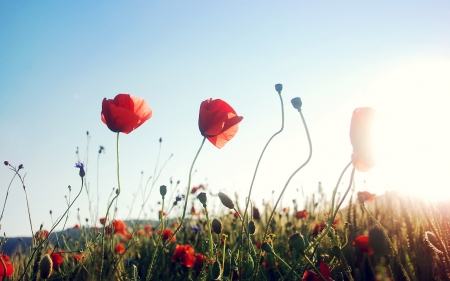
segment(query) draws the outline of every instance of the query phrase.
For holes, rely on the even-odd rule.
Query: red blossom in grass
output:
[[[170,229],[165,229],[162,235],[162,239],[165,241],[169,239],[173,234],[173,231]],[[171,242],[175,242],[176,240],[176,236],[173,236],[172,240],[171,238]],[[158,232],[158,234],[161,234],[161,229],[159,229]]]
[[[167,213],[166,212],[162,212],[160,209],[158,212],[158,214],[160,218],[162,213],[165,218],[167,215]]]
[[[229,141],[234,137],[238,130],[238,124],[242,121],[243,117],[237,115],[237,114],[233,108],[223,100],[217,99],[214,100],[210,99],[202,102],[200,107],[198,124],[201,134],[209,140],[215,146],[220,149]]]
[[[239,218],[239,213],[238,212],[234,212],[233,217],[234,215],[235,219]]]
[[[99,221],[102,225],[105,225],[106,223],[106,218],[100,218]]]
[[[359,192],[357,193],[358,197],[363,196],[364,196],[366,202],[367,201],[373,201],[375,199],[376,195],[376,194],[369,193],[368,191],[362,191],[364,192]]]
[[[53,254],[50,250],[50,256],[53,263],[53,268],[54,270],[58,270],[60,266],[63,262],[64,261],[62,255],[63,253],[64,255],[64,251],[60,250],[59,252],[53,252]]]
[[[114,249],[115,254],[121,255],[122,254],[125,252],[125,248],[123,244],[121,243],[119,243],[119,245],[118,243]]]
[[[339,219],[335,219],[334,218],[333,227],[337,227],[339,223]]]
[[[143,230],[138,230],[137,234],[140,238],[141,237],[146,235],[146,232]]]
[[[321,281],[323,280],[320,275],[310,270],[306,270],[302,278],[302,281]],[[324,276],[327,281],[333,281],[331,272],[329,267],[325,262],[321,261],[320,264],[319,270],[322,275]]]
[[[5,276],[7,278],[9,277],[13,274],[14,270],[13,264],[12,266],[10,263],[10,259],[8,255],[4,254],[3,253],[0,257],[3,261],[5,263],[6,269],[6,273],[2,265],[0,263],[0,280],[3,280]]]
[[[195,271],[197,276],[198,276],[203,268],[203,265],[206,260],[207,262],[207,257],[201,254],[195,254]],[[210,264],[212,264],[214,263],[214,259],[212,257],[210,260]],[[207,271],[209,267],[209,266],[207,263],[206,268]]]
[[[101,119],[108,127],[112,132],[121,132],[127,134],[141,126],[144,122],[152,117],[152,110],[148,106],[145,100],[141,98],[132,96],[128,94],[119,94],[113,99],[108,99],[104,98],[102,105]]]
[[[125,236],[127,232],[126,227],[127,229],[127,226],[125,222],[121,220],[113,220],[111,224],[113,227],[115,235],[116,234],[124,235]]]
[[[356,237],[354,243],[353,241],[353,245],[356,245],[361,251],[371,255],[373,252],[372,248],[370,247],[369,240],[369,236],[367,235],[363,235]]]
[[[354,110],[353,115],[351,121],[350,133],[350,137],[351,143],[353,147],[352,159],[352,163],[356,170],[363,172],[371,169],[375,164],[374,158],[372,154],[371,143],[371,126],[373,117],[375,113],[374,109],[368,107],[364,108],[358,108]]]
[[[255,246],[259,249],[261,248],[262,242],[260,241],[258,241]]]
[[[73,228],[74,229],[80,229],[80,227],[77,223]]]
[[[74,256],[74,261],[77,263],[81,261],[83,257],[84,256],[80,253],[75,255]]]
[[[49,235],[49,231],[45,230],[40,230],[35,233],[35,239],[39,241],[45,240]]]
[[[313,231],[313,235],[318,235],[322,230],[323,232],[324,226],[324,222],[319,222],[315,224]]]
[[[196,260],[195,256],[195,252],[193,248],[189,245],[176,245],[176,248],[174,253],[171,258],[173,262],[180,262],[180,264],[184,265],[189,268],[194,266]]]
[[[150,225],[146,225],[144,226],[144,230],[146,233],[150,233],[152,231],[152,227]]]
[[[199,187],[193,187],[191,191],[191,194],[195,194],[199,189]]]
[[[305,210],[301,211],[298,211],[296,214],[296,218],[299,219],[305,218],[307,217],[309,213]]]

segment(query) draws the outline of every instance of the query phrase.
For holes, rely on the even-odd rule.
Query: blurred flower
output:
[[[144,231],[147,233],[151,232],[152,228],[150,225],[145,225],[144,227]]]
[[[165,241],[169,239],[173,234],[173,231],[170,229],[165,229],[162,235],[162,239]],[[173,236],[173,237],[170,242],[175,242],[176,240],[176,236]],[[158,234],[161,234],[161,229],[158,229]]]
[[[327,281],[333,281],[331,272],[329,267],[325,262],[321,261],[319,270],[322,275],[324,276]],[[316,273],[310,270],[306,270],[302,278],[302,281],[322,281],[323,279]]]
[[[305,210],[301,211],[298,211],[296,214],[296,218],[299,219],[305,218],[307,217],[309,213]]]
[[[129,258],[126,258],[125,261],[126,264],[129,265],[134,264],[132,265],[137,265],[137,261],[133,259]]]
[[[128,94],[118,94],[113,100],[104,98],[102,105],[101,119],[108,127],[112,132],[121,132],[127,134],[141,126],[144,122],[152,117],[152,110],[148,106],[145,100],[141,98],[132,96]]]
[[[323,232],[324,226],[324,222],[319,222],[315,224],[313,231],[313,235],[318,235],[322,230]]]
[[[237,219],[238,217],[239,219],[239,213],[238,212],[234,212],[233,216]]]
[[[99,146],[99,151],[98,152],[99,154],[103,152],[104,154],[105,148],[103,146]]]
[[[125,248],[123,244],[122,243],[118,243],[114,249],[115,254],[121,255],[122,254],[125,252]]]
[[[106,218],[100,218],[99,221],[102,225],[105,225],[106,223]]]
[[[258,220],[260,219],[260,213],[258,208],[257,207],[253,207],[253,219]]]
[[[370,255],[371,253],[372,255],[373,251],[370,246],[369,241],[369,236],[367,235],[362,235],[357,237],[356,236],[354,243],[353,241],[353,245],[355,245],[362,251]]]
[[[39,241],[45,240],[49,235],[49,231],[45,230],[40,230],[35,233],[35,239]]]
[[[202,231],[202,228],[198,226],[194,225],[193,225],[189,227],[191,228],[191,229],[197,233],[197,232]]]
[[[75,163],[75,167],[80,169],[79,171],[79,175],[80,177],[84,177],[85,175],[84,164],[82,162],[78,161],[79,162]]]
[[[333,227],[337,227],[339,223],[339,219],[335,219],[334,218]]]
[[[3,253],[0,257],[3,261],[5,263],[6,269],[6,276],[7,278],[11,276],[13,273],[14,269],[13,265],[10,264],[10,259],[8,255],[4,254]],[[3,266],[0,265],[0,280],[3,280],[4,275],[5,277],[5,272]]]
[[[372,194],[367,191],[362,191],[364,192],[359,192],[357,193],[358,197],[363,196],[364,196],[366,202],[367,201],[373,201],[375,199],[376,195],[377,194]]]
[[[227,194],[220,192],[218,194],[220,200],[224,206],[230,209],[234,209],[234,204],[230,197]]]
[[[73,228],[74,229],[80,229],[80,227],[77,223]]]
[[[112,227],[113,225],[114,233],[116,234],[123,235],[125,236],[127,232],[127,226],[125,222],[121,220],[113,220],[111,223]]]
[[[202,102],[200,107],[198,124],[201,134],[205,137],[214,145],[218,148],[221,148],[234,137],[238,130],[238,124],[242,121],[243,117],[237,115],[234,109],[228,104],[222,100],[218,99],[214,100],[210,99]]]
[[[191,195],[192,194],[196,193],[199,189],[199,187],[193,187],[191,191]]]
[[[189,268],[194,266],[195,262],[195,252],[193,248],[189,245],[176,245],[176,248],[174,253],[172,257],[172,261],[175,262],[180,262],[180,264],[184,265]]]
[[[64,261],[62,255],[64,253],[61,249],[59,252],[54,252],[50,254],[51,259],[53,264],[53,270],[58,270],[60,266],[63,262]]]
[[[353,146],[352,163],[354,165],[355,169],[362,172],[370,170],[375,164],[374,158],[372,154],[371,143],[371,126],[373,117],[375,113],[374,109],[368,107],[364,108],[358,108],[354,110],[353,115],[351,121],[350,134],[350,138],[352,146]]]

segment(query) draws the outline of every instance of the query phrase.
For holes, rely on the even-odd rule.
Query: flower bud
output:
[[[161,185],[160,188],[160,193],[163,199],[164,199],[165,196],[167,192],[167,187],[165,185]]]
[[[24,168],[24,165],[22,164],[21,163],[18,167],[19,170]]]
[[[255,223],[253,220],[249,222],[248,227],[249,233],[250,235],[254,235],[256,231],[256,228]]]
[[[302,102],[300,98],[298,97],[294,98],[291,101],[293,107],[298,110],[301,110],[302,104]]]
[[[301,253],[303,253],[306,248],[306,244],[304,239],[302,235],[300,233],[296,233],[292,235],[289,238],[290,245],[298,252]]]
[[[276,84],[275,86],[275,90],[279,93],[281,93],[281,92],[283,88],[282,84]]]
[[[359,202],[362,204],[366,203],[365,202],[365,197],[362,195],[361,194],[358,198]]]
[[[205,192],[201,192],[197,197],[202,204],[205,205],[206,205],[207,199],[206,193]]]
[[[219,262],[215,261],[212,267],[211,273],[212,273],[213,280],[217,280],[220,277],[221,273],[221,267]]]
[[[341,250],[338,246],[334,246],[331,250],[331,254],[332,256],[337,258],[339,259],[341,254]]]
[[[261,247],[265,252],[269,253],[273,253],[273,249],[271,245],[267,242],[263,242],[265,243],[262,243]]]
[[[52,272],[53,264],[52,260],[49,254],[46,254],[41,260],[39,265],[41,278],[43,279],[47,279],[51,276]]]
[[[219,219],[215,218],[214,218],[211,224],[212,229],[214,233],[219,234],[222,232],[222,223]]]
[[[9,162],[8,161],[4,161],[4,165],[9,166]]]
[[[230,209],[234,209],[234,206],[235,208],[233,201],[224,193],[220,192],[219,191],[218,196],[220,200],[224,206]]]

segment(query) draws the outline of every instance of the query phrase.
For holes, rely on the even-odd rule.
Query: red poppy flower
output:
[[[353,241],[353,245],[356,245],[361,251],[365,252],[370,255],[374,252],[373,251],[369,243],[369,236],[367,235],[363,235],[356,237],[354,243]]]
[[[321,261],[320,264],[319,270],[322,275],[324,276],[327,281],[333,281],[331,272],[329,267],[325,262]],[[302,278],[302,281],[322,281],[323,279],[316,273],[312,271],[308,270],[306,270]]]
[[[73,228],[74,229],[80,229],[80,227],[77,223]]]
[[[0,257],[3,261],[5,263],[6,269],[6,273],[4,270],[3,266],[0,265],[0,280],[3,280],[4,277],[10,277],[13,273],[14,269],[13,265],[10,264],[10,259],[8,255],[4,254],[3,253]]]
[[[114,249],[115,254],[121,255],[122,254],[125,252],[125,248],[123,244],[121,243],[119,243],[119,245],[118,243]]]
[[[207,262],[207,257],[201,254],[195,254],[195,267],[196,271],[195,271],[197,276],[198,276],[203,268],[203,265],[206,260]],[[212,264],[214,263],[214,259],[212,257],[210,260],[210,264]],[[209,264],[206,265],[206,270],[208,270],[209,266]]]
[[[364,192],[359,192],[357,193],[358,197],[363,196],[365,197],[365,201],[373,201],[375,199],[376,195],[377,194],[372,194],[366,191],[362,191]]]
[[[40,230],[35,233],[35,239],[39,241],[46,239],[49,235],[49,231],[45,230]]]
[[[195,252],[193,248],[189,245],[176,245],[176,248],[174,253],[172,257],[172,261],[175,262],[179,260],[180,264],[184,265],[189,268],[194,266],[196,260],[194,254],[195,256]]]
[[[74,261],[77,263],[81,261],[83,256],[80,252],[79,254],[74,255]]]
[[[62,250],[59,252],[54,252],[50,254],[53,264],[53,268],[54,270],[58,270],[60,266],[63,262],[64,261],[62,255],[64,253]]]
[[[315,224],[313,231],[313,235],[318,235],[322,230],[323,232],[324,227],[324,223],[323,222],[319,222]]]
[[[127,134],[139,127],[147,120],[152,117],[152,110],[148,106],[145,100],[141,98],[132,96],[128,94],[118,94],[113,100],[104,98],[102,105],[101,119],[108,127],[112,132],[121,132]]]
[[[296,218],[299,219],[305,218],[307,217],[309,213],[305,210],[301,211],[298,211],[296,214]]]
[[[221,148],[234,137],[238,130],[238,124],[242,121],[243,117],[237,115],[237,114],[231,106],[222,100],[218,99],[214,100],[210,99],[202,102],[200,107],[199,118],[199,127],[201,134],[205,137],[214,145],[218,148]]]
[[[353,147],[352,162],[356,170],[364,172],[370,170],[375,164],[370,143],[371,137],[371,126],[373,117],[375,113],[374,109],[368,107],[364,108],[358,108],[354,110],[353,115],[351,121],[350,133],[350,137],[351,143]]]
[[[233,216],[237,219],[239,217],[239,213],[238,212],[234,212]]]
[[[151,232],[152,228],[150,225],[145,225],[144,227],[144,231],[147,233]]]
[[[106,218],[100,218],[99,220],[102,225],[105,225],[106,223]]]
[[[170,229],[165,229],[162,235],[162,239],[165,241],[170,238],[173,234],[173,231]],[[171,242],[175,242],[176,240],[176,236],[174,236],[171,240]],[[158,232],[158,234],[161,234],[161,229],[159,229]]]
[[[112,223],[111,223],[114,229],[114,232],[115,234],[126,235],[127,231],[127,229],[126,231],[127,226],[125,222],[121,220],[113,220]]]

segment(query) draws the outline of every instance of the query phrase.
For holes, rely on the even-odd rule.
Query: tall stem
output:
[[[268,230],[271,224],[271,220],[272,220],[276,209],[278,204],[280,201],[287,187],[291,180],[296,174],[298,172],[309,162],[312,156],[312,144],[307,126],[305,120],[301,111],[301,109],[298,109],[299,113],[301,117],[303,125],[305,129],[309,145],[309,155],[306,161],[298,168],[294,171],[288,179],[283,188],[274,206],[266,225],[265,231],[263,236],[263,240],[267,236]],[[254,279],[255,281],[259,268],[259,264],[258,262],[257,269],[255,272]],[[261,250],[260,256],[262,256],[262,252]]]
[[[284,128],[284,111],[283,100],[281,95],[281,91],[279,92],[278,92],[280,100],[281,106],[282,117],[282,121],[280,130],[273,134],[267,142],[262,151],[257,163],[253,176],[249,190],[249,193],[247,197],[245,210],[244,213],[244,222],[247,215],[248,209],[253,186],[259,166],[266,149],[274,137],[282,132]],[[242,223],[240,234],[241,232],[241,246],[243,242],[243,230],[244,226]]]

